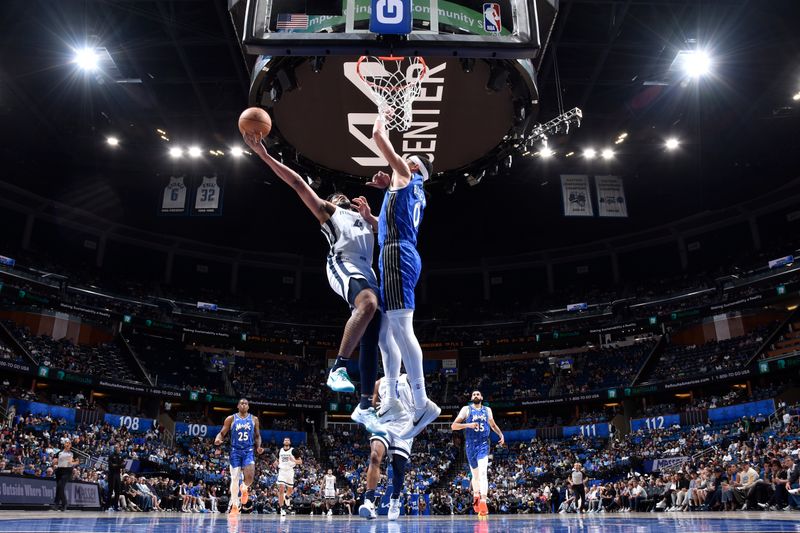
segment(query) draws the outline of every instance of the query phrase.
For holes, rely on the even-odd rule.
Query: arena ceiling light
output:
[[[76,50],[73,61],[77,64],[79,68],[85,71],[90,72],[97,70],[99,63],[99,57],[94,48],[88,47]]]
[[[666,139],[665,146],[667,150],[672,151],[676,150],[679,146],[680,142],[677,138],[672,138]]]
[[[546,159],[552,157],[555,153],[553,150],[546,145],[545,145],[540,149],[540,154],[543,159]]]
[[[710,72],[712,64],[711,58],[707,52],[702,50],[695,50],[693,51],[681,52],[679,55],[683,54],[682,60],[684,72],[689,76],[693,78],[698,78],[704,76]]]
[[[107,137],[106,141],[109,146],[115,147],[119,145],[119,140],[118,138],[113,136],[108,136],[110,137]]]
[[[178,147],[174,147],[170,148],[169,153],[170,157],[174,158],[175,159],[182,157],[183,153],[182,149]]]
[[[234,147],[230,149],[230,155],[234,157],[240,157],[244,154],[243,150],[239,147]]]
[[[196,146],[193,146],[189,147],[188,152],[189,157],[194,158],[199,158],[202,154],[202,149]]]
[[[595,158],[597,154],[596,150],[592,148],[588,148],[583,151],[583,155],[586,159],[590,160]]]
[[[795,93],[792,98],[793,100],[794,101],[800,101],[800,92]]]
[[[613,158],[614,156],[614,152],[611,148],[607,148],[601,151],[601,157],[605,160],[609,160]]]

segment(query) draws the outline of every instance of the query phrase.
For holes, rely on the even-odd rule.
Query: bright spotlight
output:
[[[614,151],[609,148],[602,150],[601,155],[602,159],[609,160],[614,157]]]
[[[597,154],[596,150],[592,148],[588,148],[583,151],[583,157],[590,160],[595,158]]]
[[[197,158],[201,156],[202,152],[202,151],[198,146],[193,146],[188,149],[188,155],[193,158]]]
[[[235,147],[230,149],[230,155],[234,157],[241,157],[243,154],[243,150],[239,147]]]
[[[792,98],[795,101],[800,101],[800,92],[794,94]]]
[[[687,74],[691,77],[697,78],[707,74],[710,72],[711,64],[711,59],[707,52],[701,51],[698,50],[690,53],[685,56],[684,63],[684,68]]]
[[[676,149],[679,147],[680,143],[678,139],[676,138],[670,138],[666,140],[665,145],[667,149],[671,151]]]
[[[548,158],[552,157],[554,155],[554,151],[552,149],[545,145],[540,151],[540,156],[545,159]]]
[[[95,71],[98,67],[99,57],[93,48],[83,48],[85,49],[76,50],[75,53],[74,61],[82,70],[89,71]]]
[[[182,149],[178,147],[173,147],[169,149],[169,154],[171,157],[176,159],[182,157],[183,153]]]
[[[118,146],[119,142],[119,138],[112,136],[111,136],[106,139],[106,141],[108,145],[113,147]]]

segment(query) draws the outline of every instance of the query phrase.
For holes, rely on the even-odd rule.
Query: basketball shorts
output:
[[[376,276],[369,262],[365,259],[358,258],[354,259],[337,254],[328,256],[326,270],[329,283],[332,289],[352,307],[358,294],[365,289],[371,289],[379,295],[379,289]]]
[[[324,492],[324,498],[327,499],[335,499],[336,495],[336,494],[335,490],[327,490],[327,488]]]
[[[233,468],[241,468],[255,463],[254,456],[254,451],[251,447],[251,449],[242,450],[232,449],[230,453],[230,466]]]
[[[404,433],[408,430],[409,424],[408,419],[404,417],[395,421],[389,422],[386,426],[387,435],[372,435],[370,441],[376,440],[382,443],[385,447],[388,455],[390,456],[396,453],[410,461],[413,439],[401,439],[397,436]]]
[[[466,445],[466,454],[468,463],[470,468],[474,469],[478,467],[478,460],[488,457],[489,453],[489,448],[488,444],[483,444],[476,446]]]
[[[294,487],[294,475],[295,475],[293,470],[283,470],[279,469],[277,481],[278,484],[282,484],[288,487]]]
[[[380,294],[382,308],[384,312],[388,311],[406,309],[415,309],[415,289],[420,276],[421,268],[421,262],[419,254],[415,246],[408,242],[388,242],[381,248],[379,260],[380,278]]]

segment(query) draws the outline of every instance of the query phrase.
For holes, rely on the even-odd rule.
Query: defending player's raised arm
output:
[[[488,421],[490,428],[498,435],[499,439],[499,446],[504,446],[505,442],[504,440],[504,436],[501,430],[494,420],[493,415],[491,408],[487,407],[487,411]]]
[[[381,153],[396,175],[392,179],[399,178],[403,183],[392,183],[391,185],[397,187],[402,187],[406,185],[411,177],[411,171],[406,161],[396,152],[391,144],[388,133],[385,127],[384,118],[379,115],[376,120],[373,128],[372,137]]]
[[[303,202],[319,221],[321,224],[328,220],[335,210],[336,206],[320,198],[305,180],[298,173],[274,158],[268,153],[259,136],[247,134],[243,136],[246,143],[275,173],[279,178],[293,188]]]
[[[214,444],[218,446],[222,444],[224,438],[230,430],[232,424],[234,419],[233,415],[231,415],[226,418],[220,431],[215,438]]]
[[[458,415],[454,421],[451,425],[451,430],[456,431],[467,429],[477,429],[479,423],[475,422],[469,423],[464,423],[467,417],[469,412],[467,407],[462,407],[462,408]]]
[[[262,447],[262,440],[260,432],[260,423],[258,417],[254,415],[253,419],[254,423],[254,438],[255,450],[258,455],[262,454],[264,450]]]

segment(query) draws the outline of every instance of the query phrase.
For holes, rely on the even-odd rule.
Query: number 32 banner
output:
[[[203,176],[195,191],[192,213],[193,215],[214,216],[222,215],[222,202],[223,188],[221,182],[217,176],[209,177]]]

